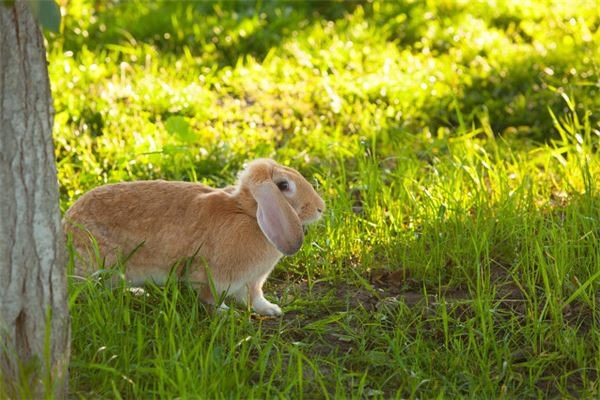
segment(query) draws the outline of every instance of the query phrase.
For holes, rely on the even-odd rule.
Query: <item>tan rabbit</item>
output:
[[[101,186],[88,192],[78,199],[66,213],[63,222],[66,233],[72,235],[74,248],[83,260],[76,265],[76,272],[88,275],[98,267],[91,240],[93,236],[106,266],[115,264],[119,258],[126,258],[125,277],[130,285],[139,286],[149,279],[163,284],[173,268],[178,277],[188,279],[206,303],[215,304],[214,295],[230,294],[244,303],[248,302],[257,313],[268,315],[281,315],[281,308],[264,298],[262,288],[265,281],[282,255],[292,255],[300,249],[304,239],[303,225],[320,219],[325,207],[324,202],[309,183],[294,169],[282,166],[269,159],[258,159],[249,163],[239,175],[237,185],[218,190],[198,183],[158,181],[141,181]],[[184,268],[186,258],[192,262]]]

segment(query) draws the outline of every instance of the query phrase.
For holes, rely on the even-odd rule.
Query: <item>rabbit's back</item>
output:
[[[216,191],[206,185],[184,182],[173,182],[158,180],[144,181],[127,182],[100,186],[88,192],[75,202],[65,215],[65,219],[78,220],[83,219],[89,222],[115,223],[121,226],[129,221],[139,225],[139,218],[153,217],[152,220],[159,221],[156,217],[160,215],[169,216],[174,218],[181,217],[191,203],[200,196]]]
[[[85,194],[65,213],[64,222],[65,231],[72,236],[74,247],[89,259],[95,250],[91,246],[90,233],[107,265],[116,262],[118,257],[128,258],[132,267],[139,263],[146,268],[165,269],[165,264],[187,255],[189,245],[202,240],[206,230],[208,214],[206,205],[211,202],[210,197],[219,194],[218,202],[227,207],[228,196],[218,190],[199,184],[183,182],[153,181],[138,181],[103,186],[96,188]]]

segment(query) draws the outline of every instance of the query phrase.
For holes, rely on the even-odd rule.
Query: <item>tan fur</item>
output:
[[[164,283],[174,265],[175,272],[191,281],[203,301],[215,304],[209,285],[209,274],[219,295],[223,292],[250,303],[257,312],[270,315],[281,315],[280,308],[264,299],[262,285],[283,254],[263,233],[257,221],[258,206],[253,193],[270,193],[277,190],[275,183],[282,179],[292,181],[296,189],[294,194],[279,194],[276,204],[288,211],[275,213],[299,221],[304,225],[320,218],[325,206],[323,201],[308,182],[295,170],[282,166],[269,159],[259,159],[250,163],[240,174],[236,186],[218,189],[195,183],[158,181],[141,181],[101,186],[85,194],[66,212],[63,222],[65,230],[72,238],[74,247],[83,260],[76,265],[76,273],[90,275],[97,267],[91,237],[96,240],[101,257],[107,267],[130,255],[126,262],[125,277],[133,285],[139,285],[148,280]],[[287,221],[283,226],[288,241],[282,241],[281,249],[295,252],[303,240],[302,229]],[[193,256],[186,272],[182,265]],[[281,243],[278,235],[273,243]]]

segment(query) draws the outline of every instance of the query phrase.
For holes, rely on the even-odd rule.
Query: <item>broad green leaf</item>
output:
[[[176,136],[181,142],[187,143],[191,143],[196,139],[196,135],[193,131],[184,117],[180,116],[171,116],[165,121],[165,126],[169,134]]]
[[[59,6],[55,2],[54,0],[28,0],[27,2],[32,12],[43,28],[55,32],[59,32],[60,28],[61,15]]]

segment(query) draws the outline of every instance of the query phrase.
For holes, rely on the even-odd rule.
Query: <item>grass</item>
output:
[[[266,296],[282,304],[283,318],[261,318],[240,307],[216,315],[199,303],[191,288],[170,281],[165,288],[147,287],[145,295],[88,281],[70,280],[72,327],[71,396],[81,398],[593,398],[600,394],[600,192],[596,176],[600,175],[599,13],[595,2],[507,1],[497,3],[452,1],[374,2],[64,2],[63,34],[48,37],[49,68],[55,102],[55,141],[63,211],[87,189],[109,182],[138,179],[178,179],[220,185],[231,183],[244,160],[269,155],[302,171],[318,188],[329,206],[325,218],[309,231],[301,252],[280,262],[267,284]]]

